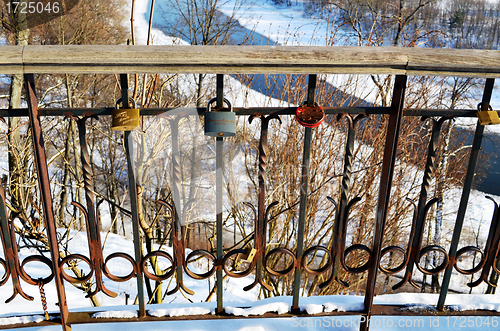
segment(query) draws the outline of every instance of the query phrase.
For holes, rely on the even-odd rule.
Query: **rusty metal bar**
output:
[[[467,171],[464,181],[464,185],[458,211],[448,256],[449,256],[449,260],[443,279],[439,299],[437,304],[437,308],[439,311],[443,311],[451,277],[453,265],[455,264],[458,245],[468,203],[476,166],[481,146],[484,130],[484,126],[480,124],[478,120],[475,133]],[[491,78],[487,78],[485,86],[480,111],[486,111],[488,110],[494,85],[495,79]]]
[[[67,324],[68,310],[65,291],[59,263],[60,259],[57,237],[57,230],[54,217],[48,170],[42,129],[38,112],[38,104],[35,89],[34,74],[25,74],[24,76],[30,122],[32,132],[33,146],[41,199],[46,226],[47,235],[49,243],[52,262],[52,269],[56,285],[61,318],[62,327],[64,331],[70,331],[71,327]]]
[[[80,116],[87,115],[110,116],[114,107],[105,107],[101,108],[40,108],[40,116]],[[427,116],[439,117],[443,116],[466,117],[476,117],[476,111],[469,109],[404,109],[403,116]],[[344,113],[353,114],[382,115],[391,113],[391,107],[322,107],[326,115],[335,115]],[[278,113],[278,115],[295,115],[296,107],[234,107],[233,109],[237,116],[248,116],[258,113],[264,115],[268,115],[272,113]],[[28,117],[28,111],[25,107],[16,109],[0,109],[0,117]],[[140,116],[155,116],[177,108],[140,108]],[[197,107],[197,111],[200,116],[204,115],[207,107]]]
[[[304,236],[305,222],[307,211],[307,197],[311,149],[312,133],[312,128],[305,128],[303,157],[301,178],[300,191],[300,198],[299,213],[296,252],[295,275],[294,280],[293,291],[292,312],[296,313],[300,313],[299,302],[301,283],[301,271],[300,267],[304,249]],[[314,98],[316,86],[316,75],[309,75],[308,88],[308,95],[307,104],[310,108],[314,106]]]
[[[177,325],[176,321],[190,321],[194,320],[198,321],[225,320],[256,319],[261,320],[264,324],[266,319],[287,318],[312,318],[321,319],[326,316],[330,317],[343,316],[352,316],[357,319],[358,311],[335,311],[328,313],[320,313],[312,315],[305,313],[299,315],[287,313],[277,314],[274,312],[270,312],[259,315],[240,316],[230,315],[217,315],[207,314],[203,315],[173,316],[154,317],[149,315],[143,318],[123,318],[115,317],[101,318],[97,319],[91,316],[100,311],[81,311],[69,313],[69,322],[74,325],[79,324],[112,323],[156,322],[174,322],[169,325],[163,324],[167,328],[174,329]],[[408,310],[408,305],[374,305],[372,316],[443,316],[432,310]],[[482,316],[486,318],[491,316],[500,316],[500,312],[495,311],[477,310],[468,310],[462,311],[459,310],[455,311],[449,311],[446,316]],[[13,329],[34,327],[43,328],[47,326],[59,325],[52,320],[47,321],[11,324],[2,326],[1,329]],[[57,314],[50,314],[50,318],[57,318]],[[143,325],[137,325],[138,329]]]
[[[216,290],[217,304],[216,313],[220,314],[224,312],[223,303],[223,270],[221,262],[224,258],[223,245],[223,227],[222,229],[223,221],[223,173],[224,161],[223,157],[224,153],[224,137],[216,137],[216,236],[217,234],[216,243],[217,262],[216,277]],[[223,80],[224,76],[221,74],[217,74],[216,97],[216,109],[222,109],[223,105],[223,86],[224,82]]]
[[[376,212],[372,253],[370,258],[371,264],[369,269],[364,304],[364,312],[368,318],[365,318],[360,325],[360,331],[367,331],[369,327],[369,317],[372,313],[373,299],[375,292],[377,278],[377,274],[379,266],[385,223],[387,216],[391,191],[392,181],[398,143],[399,134],[401,123],[407,79],[407,76],[397,75],[395,81],[393,95],[391,106],[392,110],[390,115],[388,124],[380,182],[379,197]]]
[[[133,156],[132,146],[129,142],[130,131],[124,131],[124,141],[127,160],[127,168],[129,184],[129,189],[131,208],[132,217],[133,235],[134,249],[136,262],[142,261],[140,228],[139,219],[138,202],[138,198],[136,182],[133,166],[132,156]],[[144,281],[142,272],[138,272],[136,275],[137,279],[137,283],[139,310],[139,316],[142,317],[146,316],[144,290]],[[120,74],[120,79],[122,99],[122,108],[129,108],[128,82],[128,78],[127,74]]]

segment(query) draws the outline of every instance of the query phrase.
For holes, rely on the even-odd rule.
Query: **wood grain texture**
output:
[[[11,74],[23,74],[23,61],[22,54],[23,49],[22,46],[0,46],[0,73]]]
[[[244,73],[325,74],[395,74],[482,77],[500,77],[500,51],[484,50],[431,49],[417,48],[377,47],[269,46],[128,46],[124,45],[112,46],[0,46],[0,74],[23,73],[115,73],[210,73],[231,74]]]
[[[483,50],[435,49],[409,48],[404,48],[408,58],[408,75],[428,75],[451,76],[481,77],[486,78],[493,78],[500,77],[500,51]]]

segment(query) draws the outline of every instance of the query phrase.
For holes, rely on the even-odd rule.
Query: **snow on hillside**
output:
[[[252,0],[248,1],[234,0],[229,0],[223,2],[219,10],[228,16],[231,16],[235,8],[242,4],[236,16],[240,24],[250,30],[252,30],[268,38],[277,44],[290,46],[295,45],[327,45],[328,25],[326,20],[308,16],[301,10],[301,7],[281,5],[274,5],[272,1],[262,0]],[[258,40],[254,41],[259,44]]]

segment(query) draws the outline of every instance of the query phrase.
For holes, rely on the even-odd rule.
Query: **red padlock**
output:
[[[316,103],[315,103],[314,107],[310,107],[305,104],[298,107],[296,111],[295,117],[299,124],[305,127],[310,128],[314,128],[319,126],[323,121],[325,117],[325,114],[322,108]]]

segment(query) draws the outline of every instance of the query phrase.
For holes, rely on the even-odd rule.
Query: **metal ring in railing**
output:
[[[446,251],[443,247],[436,245],[431,245],[424,248],[420,250],[418,261],[416,261],[416,266],[418,270],[427,275],[433,275],[437,274],[443,270],[445,269],[448,264],[449,260],[449,257]],[[421,258],[425,255],[433,251],[442,253],[444,255],[444,259],[442,263],[438,266],[434,268],[429,269],[421,266],[420,263]]]
[[[215,270],[215,263],[217,259],[212,253],[206,250],[200,249],[193,251],[186,257],[184,267],[185,272],[192,278],[200,280],[208,278],[214,274]],[[204,273],[199,274],[194,272],[188,268],[188,264],[191,259],[196,256],[202,256],[212,261],[213,265],[211,269]]]
[[[103,268],[103,274],[109,279],[118,282],[123,282],[128,280],[135,276],[138,272],[139,267],[138,266],[133,258],[129,255],[125,253],[116,252],[118,253],[113,253],[106,257]],[[124,276],[117,276],[112,274],[109,270],[107,266],[107,263],[114,258],[123,258],[127,260],[131,263],[133,269],[128,275]]]
[[[487,260],[484,259],[484,255],[482,251],[478,247],[472,246],[466,246],[457,251],[456,256],[454,267],[457,271],[458,272],[465,275],[469,275],[477,272],[482,269]],[[469,252],[476,253],[480,253],[481,255],[481,259],[479,263],[474,267],[470,269],[463,269],[459,267],[458,266],[458,261],[461,256]]]
[[[0,263],[3,267],[5,271],[5,272],[1,280],[0,281],[0,286],[4,285],[7,281],[9,278],[10,274],[10,270],[9,270],[6,262],[1,257],[0,259]]]
[[[382,265],[382,263],[380,263],[379,268],[383,273],[388,274],[394,274],[399,272],[405,268],[407,264],[407,258],[406,251],[402,248],[398,246],[389,246],[382,249],[381,253],[380,260],[387,254],[394,251],[399,252],[403,254],[403,261],[399,266],[392,268],[387,268]]]
[[[281,247],[279,247],[270,251],[265,257],[264,264],[266,271],[272,275],[277,276],[283,276],[289,274],[294,269],[296,260],[295,256],[296,255],[289,250],[289,249]],[[292,263],[286,268],[282,270],[275,270],[268,266],[268,261],[270,256],[276,254],[280,254],[278,253],[282,253],[291,257],[292,259]]]
[[[343,259],[341,259],[342,264],[345,270],[346,270],[351,273],[361,273],[369,269],[371,262],[372,256],[370,248],[369,249],[366,245],[360,244],[354,244],[346,249],[343,256]],[[347,265],[346,260],[347,256],[352,252],[356,250],[361,250],[367,252],[369,256],[368,260],[363,265],[356,267],[351,267]]]
[[[37,285],[41,283],[45,285],[53,279],[54,275],[52,264],[51,260],[41,255],[32,255],[24,259],[20,267],[20,275],[22,279],[26,282],[31,285]],[[33,278],[27,274],[23,267],[30,262],[34,262],[36,261],[43,263],[47,265],[51,271],[50,275],[44,278]]]
[[[241,254],[246,254],[248,250],[242,249],[234,249],[226,254],[224,257],[223,262],[223,267],[226,273],[227,274],[231,277],[238,278],[244,277],[250,274],[254,268],[255,266],[256,261],[255,259],[252,261],[247,269],[242,271],[237,271],[235,272],[231,270],[229,270],[226,264],[230,257]]]
[[[94,270],[92,267],[91,261],[85,256],[80,254],[72,254],[67,256],[61,260],[60,265],[61,274],[62,278],[71,283],[82,283],[88,281],[92,276],[94,272]],[[70,261],[74,261],[75,260],[80,260],[86,262],[90,269],[90,271],[87,275],[79,277],[73,277],[69,275],[65,272],[64,264],[70,264]]]
[[[333,262],[331,256],[331,252],[325,247],[317,245],[318,246],[313,246],[306,250],[303,255],[302,262],[302,266],[305,271],[312,275],[317,275],[323,273],[328,270],[332,266]],[[318,251],[322,251],[326,253],[327,257],[327,261],[325,265],[324,266],[317,269],[313,269],[309,268],[307,261],[307,256],[311,255],[316,253]]]
[[[173,275],[175,271],[173,258],[167,252],[161,251],[153,251],[145,256],[142,260],[141,263],[141,267],[142,271],[146,277],[152,280],[160,282],[169,278]],[[163,257],[169,260],[171,264],[169,271],[162,275],[158,275],[150,273],[147,269],[146,264],[148,260],[153,257]]]

